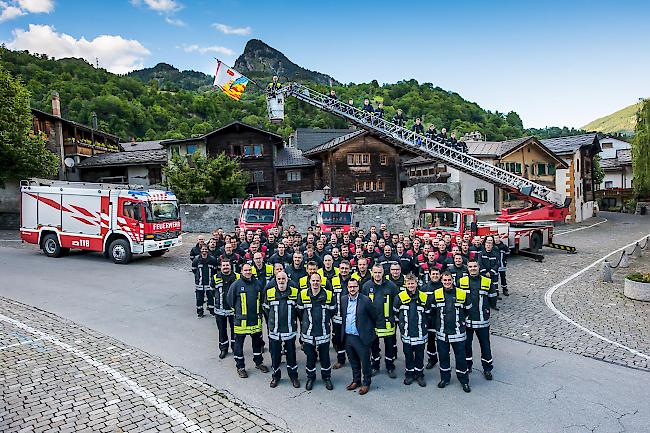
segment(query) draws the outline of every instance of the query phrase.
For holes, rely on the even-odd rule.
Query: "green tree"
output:
[[[245,196],[245,187],[248,182],[249,177],[240,167],[238,159],[227,157],[223,152],[215,157],[206,157],[197,152],[190,157],[174,156],[168,165],[164,170],[167,186],[173,190],[182,203],[203,203],[209,198],[223,202],[229,201],[233,198]]]
[[[645,197],[650,196],[650,99],[645,99],[642,104],[637,114],[637,120],[635,130],[635,136],[632,142],[632,159],[635,191],[638,196]]]
[[[18,180],[32,176],[47,177],[53,176],[57,173],[59,159],[55,154],[47,150],[45,146],[45,137],[41,135],[36,135],[31,131],[32,123],[32,117],[29,102],[30,95],[26,88],[16,79],[0,66],[0,127],[0,186],[9,180]]]
[[[599,185],[603,182],[605,175],[604,171],[602,168],[601,163],[601,159],[600,155],[595,155],[594,159],[593,160],[593,184],[595,185]]]

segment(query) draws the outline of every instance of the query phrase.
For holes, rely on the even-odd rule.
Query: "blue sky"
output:
[[[426,1],[397,2],[391,1],[351,2],[192,0],[0,0],[0,40],[11,48],[44,52],[57,58],[73,56],[99,60],[99,65],[117,73],[165,61],[179,68],[213,73],[215,56],[233,64],[249,38],[260,38],[303,67],[326,73],[343,82],[367,82],[375,78],[382,84],[413,78],[451,90],[489,110],[518,111],[526,127],[579,126],[650,95],[650,24],[650,1],[464,1],[448,2]]]

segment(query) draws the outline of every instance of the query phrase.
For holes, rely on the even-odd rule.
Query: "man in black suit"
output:
[[[347,286],[348,294],[342,296],[340,306],[341,324],[346,352],[353,372],[353,380],[347,387],[348,391],[359,388],[359,394],[363,395],[368,392],[371,381],[371,371],[370,352],[372,343],[376,337],[374,328],[376,321],[376,313],[371,301],[367,296],[359,293],[359,282],[354,279],[350,279]]]

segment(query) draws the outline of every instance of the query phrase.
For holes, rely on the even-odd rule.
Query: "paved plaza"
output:
[[[47,258],[33,247],[14,242],[15,233],[0,232],[0,372],[0,431],[99,431],[103,432],[148,431],[257,431],[344,432],[362,429],[369,431],[522,432],[645,432],[650,422],[647,399],[650,344],[649,305],[629,300],[622,295],[622,280],[626,274],[650,267],[650,249],[627,269],[615,270],[613,284],[600,281],[600,263],[574,278],[570,278],[610,253],[650,233],[650,218],[605,213],[580,225],[557,227],[556,242],[577,246],[577,255],[546,249],[544,262],[513,256],[508,267],[511,296],[500,301],[493,325],[494,382],[484,381],[477,363],[471,376],[472,394],[464,394],[455,379],[446,390],[437,390],[438,369],[426,370],[427,388],[402,385],[403,355],[397,361],[398,380],[389,379],[383,370],[373,381],[370,394],[362,397],[344,390],[351,374],[348,366],[333,372],[334,391],[327,391],[319,380],[311,392],[290,387],[285,375],[277,389],[269,389],[270,376],[251,368],[250,342],[244,345],[251,377],[245,381],[237,377],[232,356],[218,360],[214,319],[195,319],[188,250],[194,236],[186,236],[186,246],[161,258],[139,258],[125,268],[113,265],[97,254],[75,253],[58,260]],[[423,421],[422,414],[434,407],[441,416]],[[298,353],[299,373],[304,384],[304,354]],[[609,258],[615,263],[620,253]]]

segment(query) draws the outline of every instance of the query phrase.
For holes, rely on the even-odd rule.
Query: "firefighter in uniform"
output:
[[[318,273],[318,264],[314,261],[309,261],[306,266],[306,273],[308,274],[300,278],[299,283],[299,289],[304,290],[310,287],[310,278],[314,273]],[[326,288],[327,282],[326,278],[321,277],[321,284],[322,288]]]
[[[384,277],[389,281],[393,282],[397,287],[401,291],[406,290],[406,284],[405,277],[402,273],[402,269],[400,263],[392,263],[390,266],[389,273]]]
[[[327,280],[327,289],[333,292],[336,308],[332,317],[332,344],[337,353],[337,361],[332,367],[337,369],[344,365],[346,360],[345,351],[341,326],[342,320],[340,313],[340,299],[343,293],[343,287],[340,269],[333,266],[334,261],[332,256],[328,254],[323,257],[323,267],[317,271],[321,278]],[[348,263],[346,277],[349,278],[349,265]]]
[[[277,75],[272,76],[272,81],[268,84],[267,88],[267,92],[270,93],[274,93],[280,89],[281,88],[281,84]]]
[[[327,389],[332,391],[333,387],[331,380],[331,367],[329,351],[331,330],[331,318],[334,314],[336,306],[333,293],[322,287],[320,274],[314,272],[309,278],[310,288],[301,290],[298,300],[298,308],[301,312],[301,334],[304,345],[303,349],[306,355],[306,371],[307,377],[306,390],[312,390],[316,375],[316,364],[317,356],[320,361],[321,371],[321,377]]]
[[[471,392],[465,356],[465,349],[466,331],[465,322],[467,313],[472,306],[465,290],[453,287],[453,276],[446,271],[441,278],[443,288],[434,290],[435,314],[435,323],[437,343],[437,349],[440,361],[441,380],[438,384],[438,388],[445,388],[449,383],[451,378],[450,349],[454,351],[456,366],[456,375],[465,392]]]
[[[366,282],[370,281],[372,278],[371,272],[368,271],[368,259],[364,257],[360,257],[356,259],[356,264],[357,270],[353,273],[351,277],[359,282],[360,287],[364,286]]]
[[[272,363],[272,379],[270,383],[270,388],[275,388],[281,377],[281,372],[280,368],[283,349],[286,353],[287,373],[294,388],[300,388],[298,377],[296,357],[296,343],[297,318],[296,309],[299,292],[297,288],[289,285],[288,276],[283,270],[276,275],[276,285],[265,290],[263,305],[268,317],[267,325],[268,329],[269,347]]]
[[[489,336],[489,331],[490,307],[496,304],[496,290],[489,277],[480,276],[479,266],[476,260],[470,260],[468,263],[469,275],[460,279],[460,288],[466,291],[472,306],[467,316],[466,323],[466,328],[467,339],[465,345],[465,352],[468,370],[471,372],[473,362],[472,347],[473,337],[475,333],[481,349],[481,361],[483,368],[484,375],[487,380],[492,380],[492,374],[493,364]]]
[[[498,270],[500,265],[500,254],[494,246],[494,238],[491,236],[485,236],[484,245],[478,260],[481,274],[491,279],[492,285],[494,284],[498,299],[499,291],[497,290],[499,274]],[[495,304],[494,309],[498,310]]]
[[[498,251],[500,255],[500,262],[498,270],[500,282],[500,287],[502,290],[504,296],[509,296],[506,275],[507,259],[510,254],[510,249],[507,244],[507,243],[502,241],[500,237],[495,237],[495,242],[494,246]]]
[[[431,297],[418,289],[416,276],[410,274],[405,277],[406,285],[406,290],[401,291],[394,301],[394,310],[398,317],[401,339],[402,339],[406,368],[404,384],[409,386],[414,380],[422,387],[426,386],[424,375],[424,353],[428,335],[428,326],[427,319],[431,311]]]
[[[373,343],[371,349],[371,356],[373,376],[379,371],[380,367],[381,352],[380,347],[380,339],[384,341],[385,357],[385,362],[387,373],[390,378],[396,378],[394,360],[395,362],[396,334],[395,315],[392,304],[399,291],[395,284],[385,279],[383,273],[383,267],[377,264],[372,267],[372,280],[364,284],[362,293],[370,298],[377,313],[377,317],[375,330],[377,337]]]
[[[428,358],[426,369],[432,369],[438,362],[438,354],[436,348],[436,336],[434,320],[434,315],[430,314],[427,319],[428,330],[428,334],[426,351]],[[434,266],[429,271],[428,283],[421,285],[421,291],[432,297],[436,289],[442,288],[442,283],[440,280],[440,269]]]
[[[248,374],[245,368],[245,363],[243,347],[246,335],[250,335],[252,340],[253,358],[256,368],[265,373],[270,370],[263,363],[262,349],[263,347],[262,328],[261,299],[262,287],[259,281],[252,277],[252,266],[246,262],[241,269],[241,278],[231,285],[227,297],[227,301],[234,311],[234,331],[235,335],[234,356],[238,373],[241,378],[247,378]]]
[[[256,252],[253,257],[252,270],[253,279],[254,278],[260,281],[262,288],[264,288],[269,281],[274,277],[274,269],[273,265],[265,263],[263,259],[264,255],[260,252]]]
[[[468,270],[466,266],[463,261],[463,257],[460,253],[456,253],[453,258],[453,263],[447,267],[447,271],[451,273],[454,281],[454,284],[457,288],[459,285],[460,278],[468,276]]]
[[[204,296],[207,295],[207,306],[209,313],[214,315],[214,294],[213,277],[216,271],[217,261],[209,252],[208,246],[204,243],[201,247],[199,255],[192,260],[192,270],[194,274],[195,285],[196,310],[198,318],[203,317],[204,313],[203,302],[204,304]]]
[[[219,358],[222,359],[227,355],[229,345],[234,352],[235,335],[234,337],[234,321],[233,310],[228,304],[226,299],[229,289],[233,282],[239,279],[240,275],[232,271],[232,263],[226,259],[222,259],[220,272],[214,276],[214,306],[215,318],[218,331],[219,345],[220,353]]]

